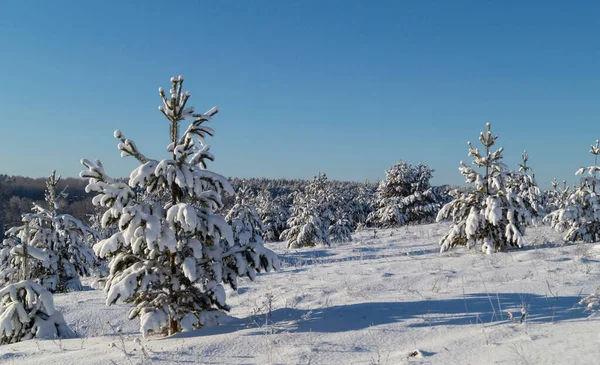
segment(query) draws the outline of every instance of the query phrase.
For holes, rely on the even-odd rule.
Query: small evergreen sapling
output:
[[[498,136],[492,136],[490,123],[487,123],[487,132],[481,132],[479,139],[486,151],[482,153],[469,142],[469,155],[474,158],[473,164],[477,167],[485,169],[483,175],[462,161],[459,169],[468,184],[475,184],[473,189],[454,192],[454,200],[444,206],[437,215],[437,221],[450,220],[452,225],[448,232],[440,241],[441,252],[449,250],[459,245],[466,245],[469,249],[481,243],[481,250],[489,254],[501,249],[514,248],[522,248],[526,224],[531,223],[531,215],[520,196],[506,187],[507,167],[502,162],[503,147],[493,152],[490,148],[495,145]]]
[[[11,228],[6,234],[10,237],[4,241],[0,250],[0,281],[7,283],[15,283],[22,280],[34,280],[51,292],[65,292],[71,290],[82,290],[80,276],[90,276],[97,260],[90,246],[97,236],[97,232],[86,226],[80,221],[70,215],[57,213],[67,196],[66,189],[57,194],[57,186],[61,178],[53,170],[46,183],[46,208],[34,204],[33,213],[24,214],[22,218],[23,225]]]
[[[358,186],[358,192],[356,197],[349,202],[352,207],[351,212],[351,222],[356,230],[361,230],[366,229],[368,224],[367,221],[369,214],[374,210],[374,192],[373,185],[366,181]]]
[[[598,166],[598,155],[600,155],[600,142],[596,140],[596,144],[591,146],[590,153],[594,154],[594,166],[582,167],[575,173],[578,175],[583,175],[577,188],[568,197],[561,208],[551,213],[544,218],[557,232],[565,232],[565,241],[573,241],[595,242],[600,241],[600,194],[596,191],[599,189],[600,181],[597,174],[600,170],[600,166]]]
[[[522,155],[523,162],[518,164],[519,168],[518,171],[508,174],[508,188],[521,197],[525,205],[531,214],[533,224],[537,225],[542,222],[542,218],[546,215],[544,207],[544,197],[535,180],[535,176],[531,174],[532,168],[527,165],[529,158],[526,150]]]
[[[423,223],[434,222],[436,214],[441,206],[430,183],[434,171],[427,166],[420,163],[415,166],[403,161],[399,161],[386,171],[386,179],[381,181],[377,189],[375,204],[376,210],[369,214],[367,222],[378,227],[389,228],[396,227],[412,223]]]
[[[233,194],[233,189],[226,178],[207,169],[206,162],[214,159],[204,138],[213,135],[214,131],[205,125],[219,110],[215,107],[203,114],[195,113],[194,108],[185,106],[191,94],[182,90],[183,76],[171,78],[170,99],[160,87],[159,92],[163,105],[158,108],[168,120],[170,127],[170,144],[166,147],[171,157],[163,160],[152,160],[143,155],[132,140],[127,139],[118,129],[114,136],[121,142],[117,145],[123,157],[132,156],[141,164],[130,175],[128,184],[108,177],[101,163],[81,160],[86,169],[80,176],[90,179],[85,191],[96,193],[93,203],[107,209],[102,218],[103,228],[115,223],[118,229],[116,233],[93,246],[98,256],[110,259],[110,274],[106,282],[107,306],[119,301],[136,304],[129,314],[130,319],[140,317],[142,335],[147,336],[149,332],[170,334],[202,327],[215,311],[229,310],[223,283],[237,289],[237,277],[247,275],[253,278],[254,271],[269,271],[278,267],[277,255],[257,244],[244,246],[235,241],[231,228],[224,218],[214,212],[223,207],[221,193]],[[191,123],[180,136],[180,121],[192,119]],[[144,190],[146,194],[137,194],[137,190]]]
[[[568,198],[571,194],[570,188],[567,184],[567,182],[563,180],[563,186],[559,187],[558,181],[554,178],[551,184],[552,184],[553,189],[545,192],[546,208],[546,213],[551,213],[559,209],[564,208]],[[543,222],[547,223],[548,221],[544,218]]]
[[[44,338],[48,339],[61,338],[72,338],[76,335],[67,325],[61,313],[54,308],[52,294],[37,283],[27,280],[7,285],[0,289],[0,344],[7,344],[35,338]]]
[[[264,230],[264,226],[252,203],[252,194],[246,186],[243,186],[235,197],[235,202],[225,219],[232,226],[233,236],[235,241],[243,246],[245,246],[251,242],[261,244],[262,246]]]
[[[294,194],[293,203],[291,210],[291,216],[287,222],[289,228],[283,231],[281,235],[281,240],[287,240],[287,248],[293,248],[310,247],[319,244],[330,245],[328,229],[327,231],[328,224],[324,222],[324,218],[319,215],[319,206],[315,199],[308,196],[302,193],[298,192]]]
[[[226,261],[227,270],[225,275],[228,281],[235,281],[237,276],[247,276],[253,280],[257,274],[255,269],[262,266],[260,260],[267,260],[268,263],[277,261],[276,254],[265,248],[263,242],[264,226],[255,209],[251,202],[252,195],[245,185],[236,196],[236,202],[224,220],[231,225],[233,233],[233,238],[237,247],[247,248],[232,255]]]
[[[330,226],[328,230],[331,238],[331,242],[338,243],[348,242],[352,241],[351,235],[352,229],[350,221],[345,214],[342,213],[341,217],[333,222]]]
[[[273,198],[271,194],[267,189],[262,189],[255,198],[256,210],[260,217],[264,227],[264,236],[265,241],[270,242],[278,241],[281,234],[287,227],[287,221],[289,218],[289,208],[285,205],[283,200],[281,197]]]
[[[350,242],[352,240],[351,235],[353,228],[352,223],[350,218],[356,207],[353,203],[354,199],[351,198],[349,190],[339,190],[336,192],[332,192],[330,195],[329,203],[332,214],[331,219],[329,222],[328,232],[330,237],[330,241],[336,243]]]
[[[316,246],[317,244],[330,245],[329,228],[333,219],[333,215],[330,204],[332,197],[327,184],[327,178],[325,174],[317,174],[309,184],[304,192],[295,192],[293,195],[293,204],[291,210],[291,216],[288,220],[288,229],[284,230],[281,235],[281,239],[287,240],[287,248],[295,248]]]

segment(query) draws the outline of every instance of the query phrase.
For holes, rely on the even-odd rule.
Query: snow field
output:
[[[228,316],[216,317],[213,324],[202,329],[165,338],[152,336],[142,340],[138,320],[127,320],[128,305],[105,306],[105,295],[100,289],[54,295],[55,306],[80,338],[65,340],[32,340],[0,347],[1,364],[205,364],[592,364],[597,362],[600,322],[576,304],[582,297],[595,291],[598,282],[600,249],[594,244],[564,245],[559,234],[547,227],[528,229],[524,249],[487,255],[461,248],[440,256],[438,241],[448,228],[447,223],[382,230],[353,233],[353,242],[326,248],[287,250],[284,242],[266,245],[280,254],[282,265],[281,271],[259,275],[255,282],[240,278],[238,291],[227,290],[228,304],[233,307]]]

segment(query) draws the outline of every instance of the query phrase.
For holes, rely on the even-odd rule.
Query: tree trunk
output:
[[[173,317],[170,317],[170,322],[169,335],[173,335],[179,332],[178,323]]]
[[[177,320],[172,316],[174,315],[170,315],[169,322],[170,326],[169,327],[169,335],[172,335],[178,332],[178,324]],[[175,276],[176,272],[175,258],[175,254],[171,253],[169,253],[169,262],[171,269],[172,276]],[[173,290],[172,283],[169,289],[169,294],[170,304],[172,304],[176,302],[175,294]]]
[[[489,167],[486,163],[485,171],[486,173],[485,177],[486,187],[485,185],[486,191],[486,195],[489,195]],[[490,154],[489,149],[489,145],[488,147],[486,143],[486,156],[488,159],[488,164],[489,162],[489,156]],[[488,130],[489,132],[489,127]]]
[[[28,261],[28,249],[29,229],[29,223],[25,223],[25,239],[21,242],[23,246],[23,279],[21,280],[27,280],[27,275],[28,275],[27,271]]]
[[[171,187],[171,196],[173,205],[180,203],[181,199],[181,191],[178,186],[174,182]],[[169,320],[169,336],[179,332],[179,327],[178,322],[171,313]],[[176,277],[177,271],[176,263],[175,261],[176,257],[175,253],[171,252],[169,254],[169,264],[171,269],[171,273],[172,277]],[[177,122],[173,121],[171,129],[171,134],[172,142],[176,142],[178,137],[177,134]],[[175,294],[173,288],[172,283],[169,289],[169,299],[171,306],[176,302]],[[176,160],[176,156],[177,155],[173,154],[173,159]]]

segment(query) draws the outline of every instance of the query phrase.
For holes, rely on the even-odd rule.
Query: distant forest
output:
[[[8,228],[21,225],[21,215],[32,211],[33,202],[45,207],[45,200],[46,178],[34,178],[19,176],[0,175],[0,238],[4,236],[4,233]],[[62,178],[58,186],[58,192],[66,188],[68,195],[66,204],[60,208],[60,212],[70,214],[88,224],[90,215],[96,211],[91,201],[92,195],[85,192],[87,181],[79,178]],[[281,197],[284,203],[291,204],[291,195],[294,191],[302,190],[310,180],[290,179],[238,178],[229,178],[236,192],[243,184],[256,194],[261,190],[268,190],[272,197]],[[333,187],[343,190],[354,188],[362,184],[367,184],[373,192],[377,185],[373,183],[364,183],[329,180]],[[233,204],[235,197],[225,195],[224,200],[225,205],[222,210],[225,214]]]
[[[21,215],[30,212],[34,203],[40,203],[40,205],[45,206],[45,201],[46,178],[33,178],[17,176],[0,175],[0,236],[4,235],[4,231],[10,227],[21,225]],[[66,178],[61,180],[58,187],[59,191],[67,188],[68,195],[67,202],[64,207],[61,207],[61,211],[72,215],[79,219],[86,220],[86,216],[94,210],[91,200],[91,196],[85,192],[85,187],[88,182],[78,178]]]

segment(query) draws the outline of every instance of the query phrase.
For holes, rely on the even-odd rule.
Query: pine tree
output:
[[[88,214],[88,221],[92,229],[98,233],[94,244],[110,237],[119,231],[116,222],[109,226],[102,226],[102,220],[105,210],[100,206],[95,206],[92,212]],[[108,263],[108,259],[96,256],[96,260],[95,271],[101,283],[105,280],[101,279],[109,276]],[[96,280],[93,284],[94,289],[97,283]]]
[[[236,196],[236,202],[226,217],[226,221],[231,225],[236,246],[247,249],[237,253],[229,258],[226,263],[228,268],[226,276],[231,278],[227,281],[234,281],[236,276],[249,276],[253,281],[256,275],[255,267],[261,268],[260,260],[264,258],[275,260],[274,253],[269,250],[264,248],[263,243],[264,226],[252,203],[252,194],[245,185]]]
[[[351,223],[346,214],[342,214],[340,218],[336,220],[329,226],[328,230],[330,237],[331,242],[338,243],[348,242],[352,241],[351,235],[352,231]]]
[[[319,244],[330,245],[328,229],[328,224],[324,222],[324,218],[319,215],[319,205],[315,199],[302,193],[294,193],[293,204],[291,210],[291,215],[287,223],[289,228],[283,231],[280,238],[287,241],[287,247],[292,248],[311,247]]]
[[[437,220],[452,220],[452,225],[448,232],[440,241],[441,253],[459,245],[466,245],[469,249],[480,243],[483,252],[491,253],[501,249],[514,248],[521,248],[523,244],[523,236],[525,232],[525,226],[531,222],[531,216],[521,197],[506,187],[507,167],[502,162],[502,147],[492,153],[491,149],[495,144],[498,136],[492,136],[490,123],[487,123],[487,133],[481,132],[479,139],[486,151],[482,153],[469,142],[469,155],[474,158],[473,164],[478,168],[485,169],[483,175],[462,161],[459,169],[468,184],[475,184],[473,189],[458,191],[454,191],[454,200],[444,206],[437,215]]]
[[[118,232],[118,228],[116,227],[116,223],[110,226],[102,226],[102,219],[106,210],[99,206],[95,206],[92,212],[88,214],[87,218],[90,224],[90,228],[91,228],[98,233],[98,239],[104,239],[109,237]]]
[[[130,319],[140,317],[141,331],[145,337],[150,332],[171,334],[200,327],[205,324],[208,316],[219,310],[229,310],[223,283],[237,289],[237,276],[253,277],[253,271],[267,271],[278,268],[277,256],[272,252],[262,248],[243,246],[235,242],[231,228],[222,216],[215,213],[222,205],[222,192],[233,194],[233,189],[226,178],[207,169],[206,162],[214,158],[205,142],[205,137],[214,135],[214,131],[205,125],[219,110],[215,107],[203,114],[196,114],[193,108],[185,108],[191,93],[182,91],[183,77],[171,78],[170,99],[160,87],[159,93],[164,105],[158,108],[170,123],[170,143],[167,148],[171,158],[160,160],[149,159],[140,152],[133,141],[126,138],[120,130],[115,131],[115,137],[120,140],[118,147],[123,157],[133,156],[141,165],[132,171],[127,184],[107,176],[101,163],[81,160],[86,169],[80,176],[90,179],[86,191],[96,193],[92,203],[107,208],[102,219],[103,228],[117,222],[119,231],[95,245],[94,250],[101,257],[110,258],[110,274],[106,281],[107,304],[111,305],[119,300],[137,305],[130,312]],[[190,119],[191,123],[180,137],[180,122]],[[250,262],[242,260],[249,255],[260,258]],[[136,193],[137,188],[145,190],[145,196]],[[163,196],[171,197],[166,203]]]
[[[330,190],[328,202],[330,208],[331,214],[329,221],[328,233],[331,242],[338,243],[348,242],[352,241],[351,234],[354,231],[351,219],[352,214],[357,207],[355,203],[356,199],[352,196],[352,192],[347,189],[340,188],[336,190],[335,188]]]
[[[386,171],[386,179],[380,182],[377,191],[375,204],[376,210],[369,215],[368,222],[378,227],[387,228],[397,227],[411,223],[423,223],[434,222],[436,214],[441,206],[436,197],[429,181],[432,177],[434,171],[427,166],[420,163],[416,166],[403,161],[399,161]]]
[[[563,180],[563,184],[562,189],[559,185],[558,181],[554,177],[552,184],[553,189],[546,192],[546,206],[545,210],[548,214],[560,209],[564,208],[568,198],[571,194],[570,188],[567,184],[567,182]],[[548,222],[545,218],[543,222]]]
[[[96,264],[96,258],[90,246],[98,235],[95,231],[70,215],[57,213],[67,196],[66,189],[57,194],[57,186],[61,178],[53,171],[49,177],[46,184],[47,189],[45,198],[47,205],[46,209],[34,203],[33,213],[24,214],[22,218],[23,225],[11,228],[6,234],[10,237],[4,241],[0,253],[0,281],[7,283],[14,283],[24,280],[34,280],[51,292],[65,292],[71,290],[82,290],[80,276],[88,276],[92,274],[92,270]]]
[[[348,207],[350,217],[349,219],[353,230],[359,230],[367,228],[367,220],[369,215],[374,209],[374,186],[366,181],[358,186],[356,197],[348,198],[344,205]]]
[[[546,215],[544,207],[544,200],[543,195],[535,180],[535,176],[531,174],[532,168],[527,165],[529,158],[526,150],[522,155],[523,162],[518,164],[519,168],[517,172],[511,172],[508,176],[508,188],[513,192],[520,196],[531,214],[533,224],[537,225],[541,223],[543,217]]]
[[[273,198],[271,194],[268,190],[264,189],[259,192],[255,199],[256,210],[259,215],[264,227],[264,239],[268,242],[273,242],[279,240],[280,235],[287,227],[287,221],[290,215],[288,207],[285,206],[283,199],[279,197]]]
[[[327,184],[327,178],[325,174],[317,174],[307,187],[305,192],[298,192],[294,193],[291,215],[287,222],[289,228],[282,232],[281,239],[288,241],[287,247],[292,248],[309,247],[319,244],[330,245],[329,230],[333,217],[330,204],[331,196]]]
[[[595,242],[600,241],[600,195],[597,191],[600,181],[597,175],[600,170],[600,166],[598,166],[598,155],[600,155],[600,142],[597,140],[595,145],[592,144],[590,152],[594,155],[594,166],[582,167],[576,172],[576,175],[584,175],[580,180],[580,184],[569,196],[564,203],[563,207],[551,213],[544,218],[557,232],[565,232],[565,241],[573,241]]]
[[[42,339],[69,338],[75,337],[75,333],[68,327],[61,313],[54,308],[53,295],[36,282],[26,280],[8,285],[0,288],[0,344],[13,343],[34,338]]]

